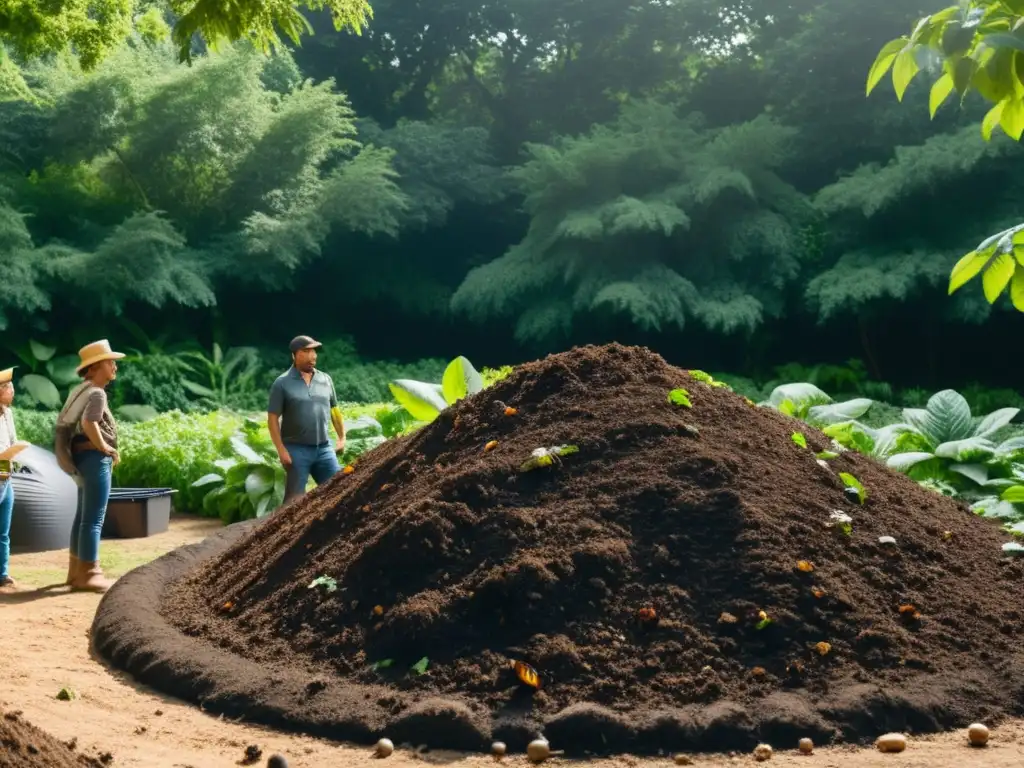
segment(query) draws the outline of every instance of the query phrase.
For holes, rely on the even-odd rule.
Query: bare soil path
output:
[[[28,591],[16,597],[0,599],[5,680],[0,685],[0,706],[22,711],[26,719],[64,741],[77,738],[80,749],[113,753],[115,768],[224,768],[241,764],[248,744],[262,749],[261,767],[274,752],[286,756],[290,768],[347,768],[367,764],[371,750],[274,732],[240,722],[227,722],[140,686],[89,656],[88,633],[100,596],[69,593],[61,584],[66,572],[66,552],[13,555],[11,572]],[[962,732],[912,740],[905,754],[887,756],[871,749],[818,749],[810,758],[798,754],[788,745],[775,745],[776,753],[768,765],[810,768],[892,768],[1008,768],[1024,765],[1024,722],[1017,721],[992,730],[991,746],[981,751],[968,748]],[[102,564],[110,575],[119,575],[176,547],[199,541],[219,527],[219,522],[190,517],[176,517],[167,533],[145,539],[103,542]],[[467,768],[494,766],[490,757],[443,752],[420,753],[399,749],[389,761],[397,766],[423,763],[458,764]],[[755,764],[750,754],[734,756],[696,756],[694,764],[707,767]],[[628,756],[599,762],[608,768],[653,763],[673,765],[670,760],[642,760]],[[521,768],[528,764],[523,756],[512,756],[503,761]],[[65,687],[76,694],[71,701],[58,700],[57,695]]]

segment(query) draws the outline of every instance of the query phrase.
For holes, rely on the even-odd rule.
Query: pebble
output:
[[[267,762],[267,768],[288,768],[288,763],[284,756],[279,754],[275,754],[270,756]]]
[[[677,765],[684,766],[688,766],[693,765],[693,760],[687,755],[681,753],[674,755],[674,761]]]
[[[876,742],[876,746],[880,751],[885,752],[897,753],[905,750],[907,746],[907,739],[903,734],[897,733],[890,733],[879,737]]]
[[[494,757],[499,758],[504,757],[507,751],[507,745],[503,742],[497,741],[492,744],[491,748],[491,752]]]
[[[391,740],[386,738],[382,738],[377,742],[375,750],[377,756],[381,758],[386,758],[392,755],[394,750],[394,746]]]
[[[897,543],[895,538],[891,536],[881,536],[878,540],[879,543],[885,545],[896,545]]]
[[[798,744],[798,748],[801,753],[808,755],[812,754],[814,747],[813,743],[811,739],[806,737],[800,739]]]
[[[770,745],[762,743],[756,746],[753,752],[753,755],[756,761],[762,762],[771,759],[773,753]]]
[[[527,752],[527,756],[531,762],[541,762],[550,757],[551,752],[549,743],[543,739],[537,739],[528,743]]]
[[[978,723],[973,723],[968,728],[968,740],[971,745],[977,747],[981,747],[987,744],[989,737],[989,730],[984,724]]]

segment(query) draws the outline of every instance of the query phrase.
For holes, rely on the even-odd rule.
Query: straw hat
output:
[[[89,344],[79,349],[80,363],[76,370],[79,374],[85,369],[94,364],[106,360],[116,360],[124,358],[125,354],[112,351],[108,340],[104,339]]]
[[[13,373],[16,367],[14,366],[0,371],[0,384],[4,384],[13,381]]]

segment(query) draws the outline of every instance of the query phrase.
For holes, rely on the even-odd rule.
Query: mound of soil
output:
[[[100,768],[108,763],[100,759],[89,757],[76,751],[74,744],[67,744],[62,742],[23,719],[19,712],[7,712],[0,710],[0,768]]]
[[[859,454],[817,459],[830,441],[809,426],[693,378],[646,349],[610,345],[575,349],[519,368],[511,377],[449,408],[433,424],[372,451],[355,468],[261,522],[248,523],[124,577],[104,599],[93,630],[100,652],[157,687],[202,702],[207,709],[359,741],[381,736],[439,747],[477,748],[498,737],[516,749],[542,729],[555,748],[575,752],[737,749],[761,739],[792,747],[798,739],[865,741],[887,730],[935,731],[1024,709],[1022,564],[999,553],[1005,535],[966,508]],[[535,449],[565,445],[578,449],[538,469],[522,468]],[[540,677],[539,690],[519,681],[511,661],[530,664]],[[838,473],[853,474],[868,492],[862,504]],[[672,402],[669,392],[686,389],[690,405]],[[837,511],[853,519],[846,531],[832,520]]]

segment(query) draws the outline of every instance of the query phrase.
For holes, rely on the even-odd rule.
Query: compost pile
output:
[[[764,733],[853,740],[873,738],[881,728],[935,730],[1020,710],[1023,703],[1021,564],[1000,554],[1005,535],[958,503],[851,451],[824,460],[815,454],[832,448],[823,433],[672,366],[647,349],[613,345],[580,347],[521,367],[512,376],[458,403],[415,434],[386,443],[325,486],[268,519],[168,588],[161,613],[187,641],[200,640],[272,672],[276,688],[302,691],[291,700],[257,701],[250,684],[214,672],[199,695],[209,700],[248,696],[253,710],[275,710],[279,722],[359,722],[370,735],[410,714],[450,706],[448,717],[477,741],[496,735],[519,742],[541,725],[573,745],[669,748],[668,741],[732,748]],[[547,465],[529,467],[535,450],[571,446]],[[863,502],[839,473],[850,473],[867,492]],[[539,689],[513,667],[518,660],[539,676]],[[445,741],[435,722],[424,735]]]
[[[19,713],[0,711],[0,768],[99,768],[106,764],[103,760],[89,757],[76,751],[73,745],[65,744],[23,719]]]

